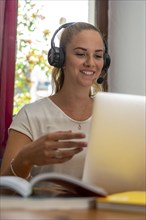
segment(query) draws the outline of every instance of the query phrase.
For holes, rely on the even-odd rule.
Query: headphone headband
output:
[[[56,35],[61,29],[66,28],[74,24],[76,22],[68,22],[70,23],[66,23],[60,26],[54,33],[51,40],[51,48],[55,47],[54,39]]]

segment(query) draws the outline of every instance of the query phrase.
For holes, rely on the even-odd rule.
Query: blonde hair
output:
[[[83,30],[94,30],[98,32],[101,36],[102,40],[103,38],[103,37],[99,29],[94,26],[91,24],[83,22],[76,22],[78,23],[74,23],[68,27],[63,30],[60,40],[60,48],[62,48],[65,54],[67,44],[71,42],[72,38],[77,34]],[[64,81],[64,72],[63,67],[59,68],[54,67],[52,71],[52,82],[53,92],[56,93],[60,91],[63,85]],[[95,82],[92,86],[90,92],[89,96],[94,96],[98,91],[102,91],[102,85],[100,85]],[[104,44],[104,41],[103,42]]]

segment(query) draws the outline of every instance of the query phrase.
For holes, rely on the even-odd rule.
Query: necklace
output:
[[[86,123],[92,118],[90,116],[89,118],[83,121],[73,120],[75,119],[69,118],[73,123],[77,130],[81,131]]]
[[[82,127],[80,123],[78,123],[78,130],[81,130]]]

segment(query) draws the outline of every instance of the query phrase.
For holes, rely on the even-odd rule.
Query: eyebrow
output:
[[[81,49],[79,50],[87,51],[87,49],[82,47],[78,47],[74,48],[74,50]],[[96,52],[103,52],[103,49],[98,49],[96,50],[94,51]]]

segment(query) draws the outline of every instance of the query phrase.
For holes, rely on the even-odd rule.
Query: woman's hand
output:
[[[5,153],[3,157],[1,169],[1,175],[13,175],[14,173],[18,176],[25,178],[28,176],[31,170],[34,165],[41,166],[49,164],[61,163],[65,162],[69,160],[76,154],[82,151],[85,146],[86,148],[87,143],[80,140],[86,137],[83,133],[75,133],[71,131],[60,131],[52,133],[47,134],[34,141],[33,141],[27,136],[21,133],[11,129]],[[14,172],[13,172],[11,167],[13,167]],[[13,164],[10,162],[13,161]]]
[[[39,166],[50,164],[61,163],[65,162],[69,160],[76,154],[82,151],[85,146],[86,148],[87,144],[86,142],[79,140],[85,138],[85,135],[82,133],[75,133],[71,131],[60,131],[58,132],[50,133],[43,136],[35,141],[28,144],[20,154],[22,154],[22,153],[26,156],[30,166],[36,165]]]

